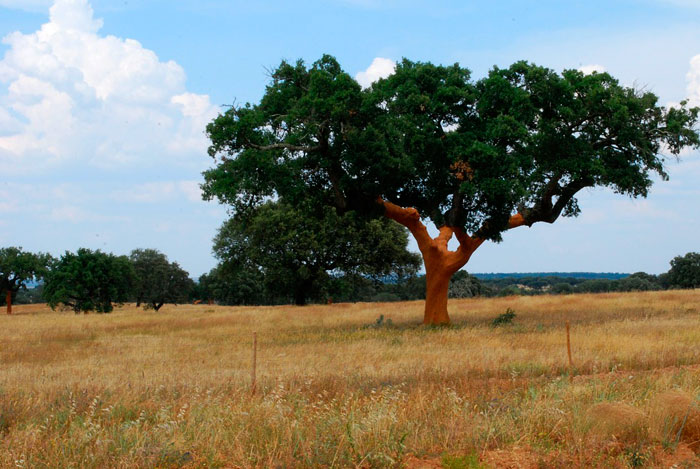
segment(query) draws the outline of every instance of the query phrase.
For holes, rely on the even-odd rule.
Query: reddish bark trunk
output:
[[[450,320],[447,309],[449,284],[452,273],[439,267],[428,269],[426,266],[426,296],[423,325],[430,325],[449,324]]]
[[[12,291],[8,289],[6,295],[7,314],[12,314]]]
[[[385,207],[385,216],[396,221],[409,229],[416,240],[423,257],[426,271],[426,298],[423,323],[427,325],[442,325],[449,324],[450,320],[447,308],[449,284],[452,275],[465,265],[475,250],[485,241],[481,238],[468,236],[461,228],[445,226],[440,227],[440,234],[435,238],[431,238],[425,226],[421,221],[419,212],[414,208],[404,208],[380,199],[377,201]],[[525,221],[520,214],[515,214],[510,219],[508,229],[524,225]],[[448,243],[452,236],[456,237],[460,244],[456,251],[448,251]]]

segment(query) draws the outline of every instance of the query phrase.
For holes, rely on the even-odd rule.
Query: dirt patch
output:
[[[489,467],[509,469],[535,469],[541,466],[541,457],[530,450],[526,448],[516,448],[505,450],[494,450],[485,452],[482,457],[482,461]]]
[[[413,455],[409,455],[404,461],[405,467],[408,469],[439,469],[443,467],[440,458],[436,458],[420,459]]]

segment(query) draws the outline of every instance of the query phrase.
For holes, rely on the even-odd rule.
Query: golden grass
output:
[[[593,467],[664,466],[675,453],[700,465],[692,452],[700,447],[700,366],[700,290],[684,291],[454,300],[448,306],[455,326],[438,329],[420,327],[423,302],[264,307],[166,306],[156,313],[125,306],[108,315],[78,315],[50,310],[42,305],[17,306],[13,316],[0,316],[0,467],[398,467],[416,460],[473,461],[476,456],[486,465],[522,467]],[[252,332],[258,332],[258,394],[249,395]],[[564,322],[570,321],[575,379],[569,383]],[[490,321],[510,307],[518,314],[511,326],[493,328]],[[380,313],[393,324],[373,327]]]

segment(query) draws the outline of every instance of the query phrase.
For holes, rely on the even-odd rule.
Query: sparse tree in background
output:
[[[134,271],[133,294],[139,307],[144,302],[144,308],[158,310],[166,303],[178,304],[186,302],[189,298],[190,294],[194,287],[194,282],[189,278],[189,274],[185,271],[175,262],[170,262],[165,254],[153,249],[135,249],[131,253],[129,258],[132,264]]]
[[[469,298],[483,295],[486,291],[486,289],[479,279],[469,274],[466,271],[460,270],[450,279],[449,294],[448,292],[450,298]]]
[[[46,274],[51,258],[48,254],[37,254],[23,251],[21,247],[9,247],[5,248],[0,248],[0,295],[5,299],[7,315],[12,313],[12,306],[13,296],[22,288],[26,290],[26,282],[40,279]]]
[[[667,280],[671,287],[682,288],[696,288],[700,287],[700,253],[695,252],[691,252],[681,256],[677,256],[670,262],[671,268],[668,273]]]
[[[110,313],[113,309],[113,303],[121,303],[127,301],[132,288],[134,273],[131,263],[127,256],[118,256],[88,249],[80,248],[76,253],[66,252],[52,267],[45,279],[44,296],[52,310],[62,304],[72,309],[76,313],[94,311],[101,313]]]
[[[576,216],[580,212],[575,195],[584,188],[606,187],[631,197],[647,196],[654,173],[666,178],[661,148],[676,156],[684,147],[698,146],[698,108],[658,106],[656,95],[625,87],[607,73],[585,74],[574,69],[560,73],[521,61],[506,69],[494,68],[483,80],[471,81],[469,70],[458,65],[444,66],[403,60],[392,75],[365,90],[328,55],[308,67],[301,60],[294,64],[285,62],[272,72],[272,80],[259,104],[231,107],[206,127],[216,167],[204,173],[204,197],[231,205],[235,212],[245,212],[275,196],[296,207],[306,204],[332,205],[342,212],[357,211],[365,215],[384,216],[405,225],[416,239],[426,267],[426,300],[424,324],[448,324],[447,301],[450,280],[484,241],[501,241],[503,231],[540,222],[552,223],[562,216]],[[439,235],[432,239],[424,223],[427,218],[439,226]],[[454,235],[460,247],[454,252],[446,247]]]
[[[381,219],[362,219],[352,212],[340,217],[333,208],[323,207],[320,214],[312,215],[282,202],[268,202],[235,217],[224,223],[214,241],[214,254],[228,266],[248,266],[248,270],[257,270],[262,274],[268,295],[278,296],[280,302],[290,297],[296,305],[304,305],[310,296],[318,292],[320,285],[330,272],[356,273],[376,277],[392,275],[405,276],[416,272],[420,264],[420,258],[406,249],[408,240],[406,230],[391,220]]]

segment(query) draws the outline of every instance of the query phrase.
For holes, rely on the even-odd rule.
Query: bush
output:
[[[497,327],[503,325],[511,324],[516,315],[514,311],[511,308],[507,308],[506,312],[496,317],[492,322],[492,327]]]

